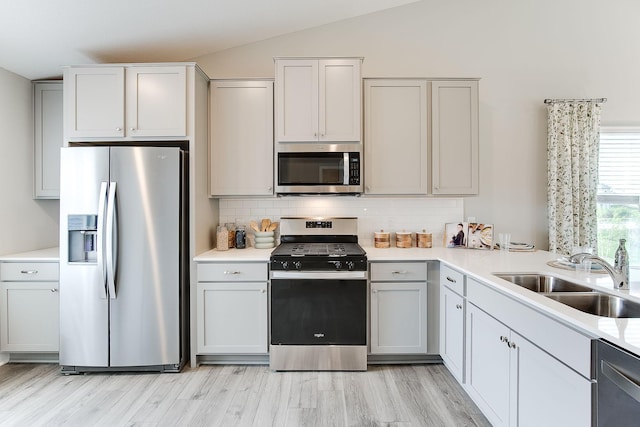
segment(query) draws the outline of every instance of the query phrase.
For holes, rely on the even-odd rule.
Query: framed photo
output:
[[[467,247],[477,249],[493,249],[493,224],[469,223],[468,232]]]
[[[468,233],[468,223],[464,222],[457,223],[445,223],[444,242],[444,246],[449,248],[462,247],[462,248],[467,247]]]

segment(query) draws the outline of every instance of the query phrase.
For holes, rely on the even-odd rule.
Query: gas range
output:
[[[280,218],[281,244],[271,252],[270,291],[270,366],[272,370],[367,370],[367,254],[357,242],[357,218]]]
[[[366,251],[357,243],[357,218],[281,218],[281,244],[271,252],[271,271],[366,271],[367,267]]]

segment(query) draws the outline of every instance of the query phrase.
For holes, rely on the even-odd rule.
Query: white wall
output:
[[[29,80],[0,68],[0,220],[0,255],[54,246],[58,246],[58,228],[59,206],[57,201],[49,200],[33,201],[33,104],[32,85]]]
[[[195,59],[211,78],[274,77],[273,56],[364,56],[363,77],[480,77],[480,196],[464,198],[464,217],[473,216],[479,221],[495,224],[497,230],[510,231],[515,241],[530,241],[545,249],[548,245],[546,199],[546,111],[543,102],[544,98],[583,98],[606,97],[602,117],[602,125],[640,125],[640,58],[638,54],[640,3],[634,0],[619,0],[613,3],[594,0],[459,0],[454,1],[426,0],[413,4],[228,50]]]

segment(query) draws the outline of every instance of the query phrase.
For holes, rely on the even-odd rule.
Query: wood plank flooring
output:
[[[0,367],[0,426],[307,426],[490,426],[488,422],[442,364],[414,365],[371,365],[367,372],[271,372],[267,366],[215,365],[186,368],[179,374],[95,374],[68,376],[60,374],[58,366],[49,364],[8,364]]]

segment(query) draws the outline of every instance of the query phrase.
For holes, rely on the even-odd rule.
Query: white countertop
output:
[[[0,261],[21,262],[59,262],[59,247],[54,247],[52,248],[48,248],[13,254],[0,255]]]
[[[587,335],[604,338],[640,356],[640,319],[616,319],[597,316],[585,313],[494,276],[493,273],[521,272],[542,273],[550,274],[585,285],[604,292],[622,296],[640,302],[640,271],[631,270],[631,290],[622,291],[613,289],[613,282],[608,274],[594,273],[590,274],[556,268],[546,265],[548,261],[556,260],[560,256],[544,251],[514,253],[495,250],[464,249],[436,247],[427,249],[421,248],[394,248],[382,249],[371,247],[364,247],[369,261],[414,261],[434,260],[442,262],[468,275],[492,286],[497,290],[557,319],[569,324]],[[271,250],[247,248],[223,251],[211,250],[196,257],[194,261],[203,262],[226,261],[251,261],[268,262]]]

